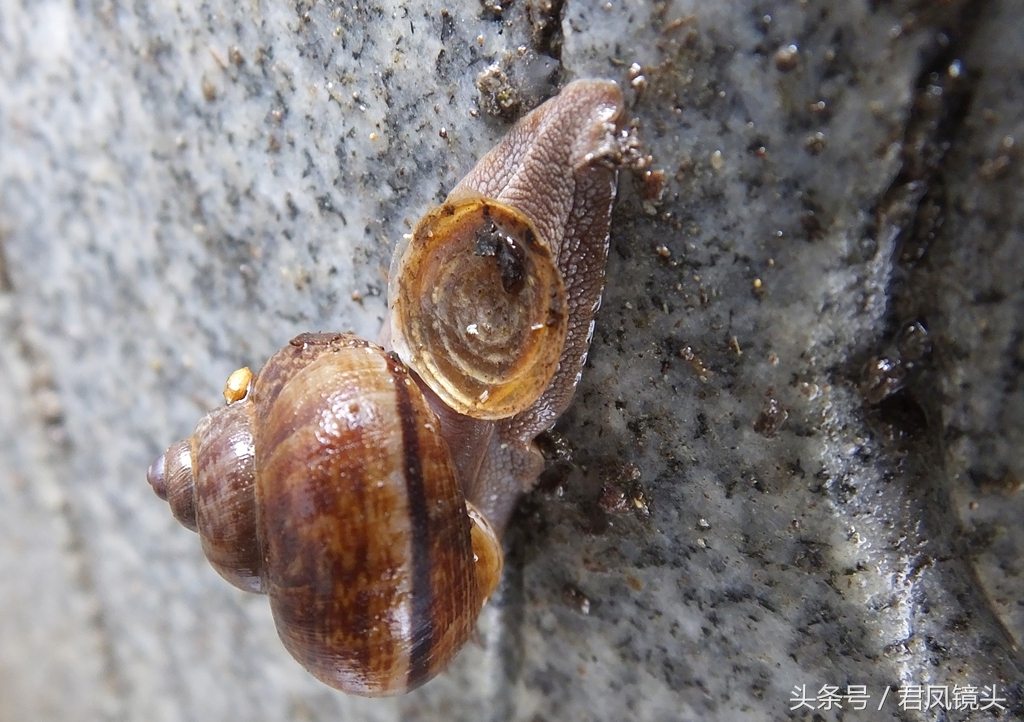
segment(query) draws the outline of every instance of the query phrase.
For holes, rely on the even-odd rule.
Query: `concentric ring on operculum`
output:
[[[471,198],[441,206],[427,214],[417,226],[404,253],[394,269],[390,290],[392,310],[392,341],[396,351],[446,404],[463,414],[482,419],[503,419],[525,410],[539,398],[553,378],[565,341],[568,321],[564,283],[548,245],[539,236],[530,220],[513,208],[491,199]]]

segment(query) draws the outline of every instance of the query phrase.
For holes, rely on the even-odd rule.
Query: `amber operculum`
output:
[[[438,423],[405,368],[377,348],[353,347],[308,339],[302,348],[288,347],[268,363],[288,370],[286,379],[279,370],[268,375],[278,387],[264,409],[259,378],[253,392],[263,422],[257,428],[259,521],[267,564],[268,593],[281,639],[296,659],[323,682],[347,692],[374,696],[402,693],[440,672],[471,633],[480,605],[474,580],[469,523],[446,444],[434,432]],[[308,363],[291,369],[293,356],[313,354]]]
[[[419,222],[403,255],[392,270],[392,339],[396,351],[442,400],[461,413],[481,419],[507,418],[529,407],[546,389],[556,370],[566,336],[568,317],[563,279],[550,250],[527,217],[511,207],[490,199],[469,198],[437,208]]]
[[[212,566],[226,579],[238,588],[252,592],[264,591],[262,580],[262,555],[256,531],[255,485],[255,454],[252,427],[252,402],[240,401],[217,409],[206,416],[197,427],[192,438],[197,450],[196,460],[195,505],[196,521],[204,552]]]

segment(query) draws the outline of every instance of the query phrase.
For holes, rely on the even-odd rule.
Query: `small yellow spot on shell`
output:
[[[249,367],[243,367],[233,372],[227,379],[223,392],[225,400],[229,404],[239,401],[245,398],[248,392],[249,386],[253,377],[253,373]]]

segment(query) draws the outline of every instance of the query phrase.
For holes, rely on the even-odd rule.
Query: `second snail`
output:
[[[443,670],[472,635],[481,610],[499,582],[503,563],[501,537],[519,497],[533,486],[544,464],[533,439],[551,427],[571,401],[585,361],[602,292],[621,141],[622,95],[614,81],[579,80],[522,118],[396,249],[389,280],[389,312],[380,346],[346,334],[302,334],[269,359],[257,375],[244,368],[232,375],[225,388],[226,404],[201,419],[191,437],[170,446],[149,468],[147,480],[183,525],[199,534],[207,559],[222,576],[242,590],[267,594],[282,643],[316,678],[344,692],[373,696],[400,694],[420,686]]]

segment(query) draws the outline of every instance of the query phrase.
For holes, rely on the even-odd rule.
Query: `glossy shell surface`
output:
[[[154,491],[168,500],[177,519],[200,534],[205,553],[216,570],[242,590],[267,592],[279,634],[288,651],[318,679],[343,691],[371,696],[398,694],[417,687],[443,670],[472,634],[479,612],[501,576],[501,546],[486,519],[467,505],[437,419],[405,365],[374,344],[343,334],[303,334],[273,356],[252,380],[245,396],[203,417],[191,438],[171,446],[149,471]]]

